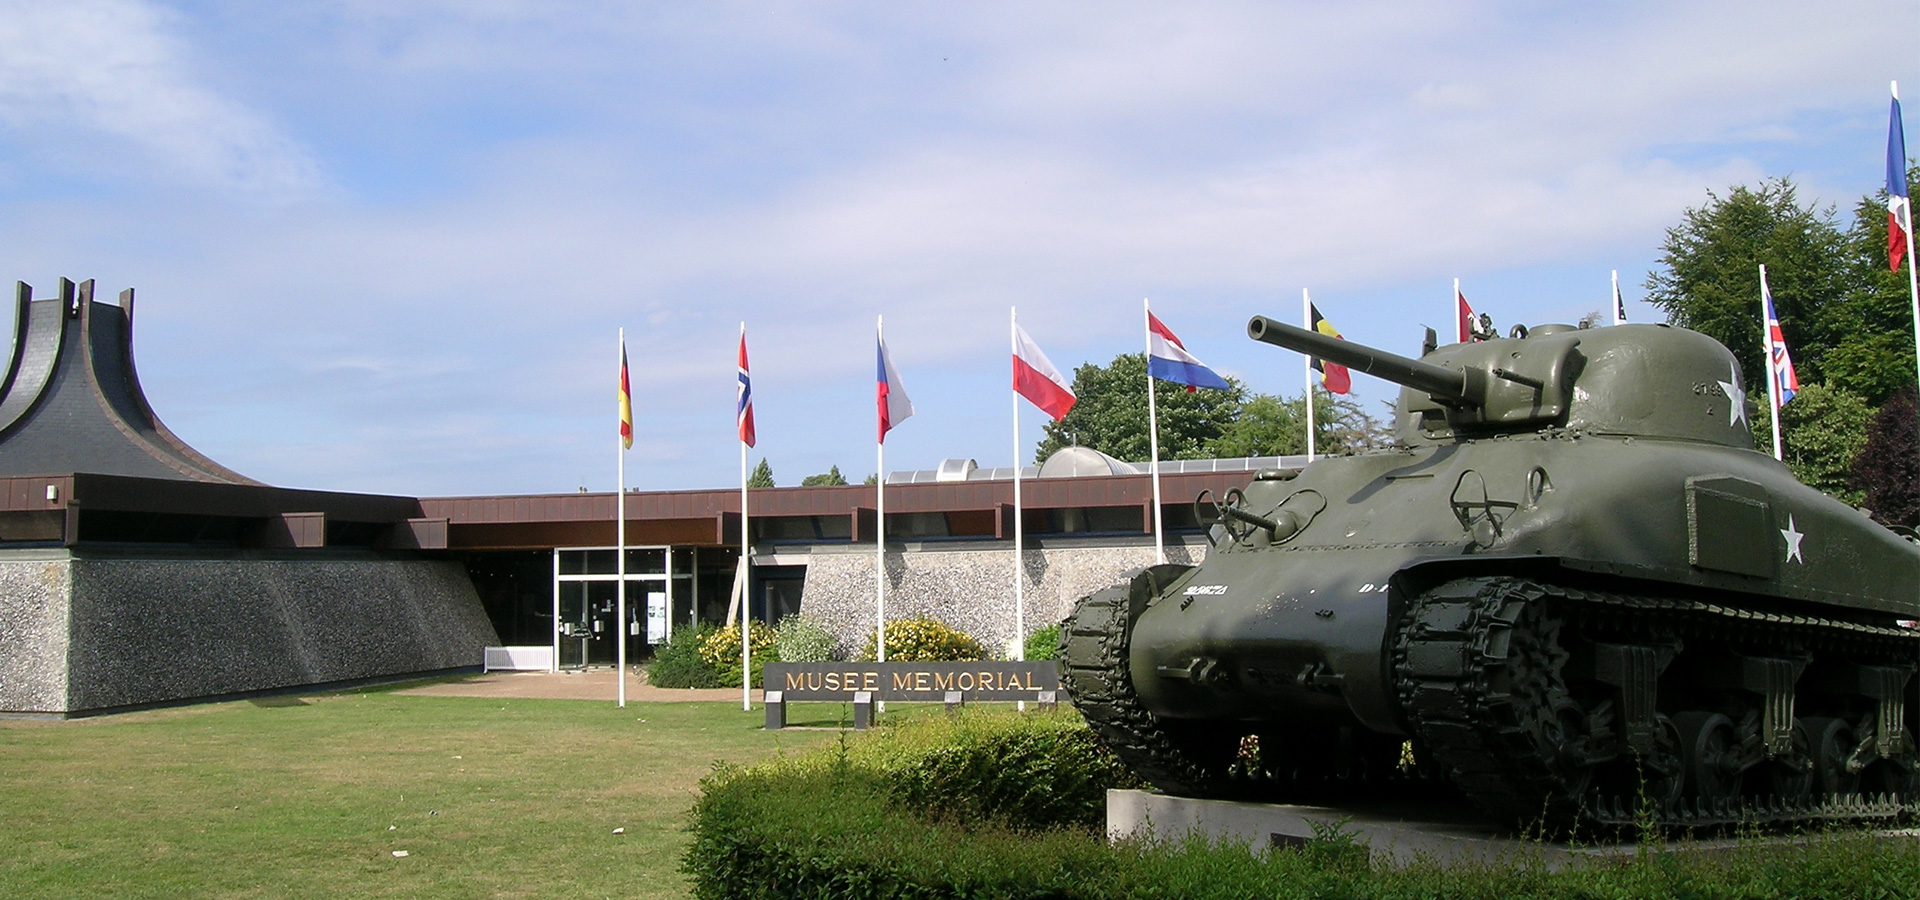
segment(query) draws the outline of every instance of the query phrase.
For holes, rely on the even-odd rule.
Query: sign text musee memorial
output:
[[[874,700],[941,702],[948,692],[961,692],[968,701],[1034,700],[1039,692],[1059,690],[1058,668],[1053,661],[981,661],[977,662],[867,662],[770,663],[765,667],[764,684],[768,691],[782,691],[784,701],[852,701],[856,692],[868,692]]]

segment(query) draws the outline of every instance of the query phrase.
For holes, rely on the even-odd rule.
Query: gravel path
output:
[[[584,671],[544,672],[494,672],[398,691],[401,695],[529,699],[565,699],[613,701],[617,695],[613,668],[596,668]],[[659,688],[646,684],[644,671],[636,669],[629,674],[627,700],[636,702],[739,701],[742,693],[736,688],[714,689],[677,689]],[[752,695],[755,703],[761,702],[761,691],[755,689]]]

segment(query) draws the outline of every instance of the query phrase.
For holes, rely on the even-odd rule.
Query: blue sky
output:
[[[1263,392],[1298,393],[1300,358],[1244,338],[1248,315],[1297,316],[1303,286],[1348,338],[1411,354],[1424,324],[1445,325],[1452,279],[1499,323],[1565,321],[1605,306],[1609,269],[1619,269],[1631,318],[1654,318],[1638,300],[1664,231],[1711,190],[1791,174],[1809,197],[1842,206],[1880,187],[1889,79],[1920,87],[1919,6],[1888,3],[1295,3],[651,4],[500,0],[286,3],[3,0],[0,15],[0,273],[50,291],[61,275],[139,290],[136,348],[147,393],[171,428],[219,462],[283,486],[438,495],[612,488],[615,330],[627,327],[639,419],[628,484],[652,490],[735,484],[733,341],[745,319],[753,358],[760,446],[783,485],[836,464],[855,480],[874,470],[872,333],[877,314],[918,413],[888,438],[888,468],[930,468],[947,456],[1004,466],[1011,456],[1007,307],[1062,369],[1139,349],[1142,296],[1201,358]],[[1028,408],[1021,427],[1029,455],[1044,416]],[[1361,377],[1360,395],[1374,405],[1391,390]]]

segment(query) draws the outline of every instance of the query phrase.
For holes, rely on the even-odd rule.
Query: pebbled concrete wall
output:
[[[887,554],[887,617],[889,621],[925,616],[951,624],[980,640],[992,654],[1006,656],[1013,633],[1014,599],[1011,544],[991,549],[950,549],[934,546]],[[1081,597],[1124,580],[1155,561],[1153,546],[1068,547],[1025,550],[1025,615],[1021,635],[1062,620]],[[800,614],[816,619],[835,634],[842,654],[859,654],[875,624],[874,552],[815,549],[809,558]],[[1204,542],[1168,544],[1166,551],[1170,563],[1196,564],[1204,557],[1208,546]]]
[[[64,646],[64,667],[48,664],[44,653],[33,666],[39,674],[20,679],[21,690],[13,692],[13,665],[0,660],[0,711],[82,712],[480,665],[482,648],[498,640],[462,565],[451,561],[362,558],[104,558],[90,553],[66,561],[69,586],[64,617],[57,616],[53,604],[41,604],[42,618],[59,617],[64,628],[45,629],[41,641]],[[33,607],[36,601],[12,589],[20,563],[0,562],[0,610]],[[38,706],[16,706],[9,695],[55,679],[64,683],[64,696],[49,710],[44,687],[29,698]]]
[[[0,561],[0,712],[53,713],[64,712],[67,690],[68,629],[71,567],[64,551],[15,552]]]

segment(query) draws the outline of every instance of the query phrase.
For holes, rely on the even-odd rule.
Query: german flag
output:
[[[1316,371],[1320,372],[1324,387],[1331,393],[1344,395],[1350,391],[1351,385],[1350,373],[1347,367],[1315,358],[1311,358],[1311,365]],[[1309,303],[1311,330],[1338,339],[1344,339],[1342,335],[1325,319],[1315,305]]]
[[[622,341],[618,393],[619,429],[623,449],[630,449],[633,441],[632,414],[630,386],[626,352]]]

